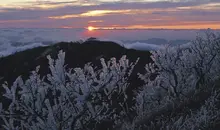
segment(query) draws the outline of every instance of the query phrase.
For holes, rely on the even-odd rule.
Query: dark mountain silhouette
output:
[[[144,66],[148,63],[152,61],[150,57],[150,52],[146,51],[140,51],[131,49],[127,49],[121,46],[116,43],[109,41],[101,41],[91,38],[82,43],[80,42],[61,42],[54,45],[49,46],[45,47],[38,47],[33,49],[27,50],[20,52],[14,54],[0,59],[0,75],[1,79],[0,80],[0,85],[7,81],[9,85],[12,85],[16,78],[21,75],[23,79],[27,79],[29,76],[31,71],[35,70],[36,66],[41,65],[40,72],[41,76],[44,76],[49,73],[48,62],[47,55],[51,55],[52,58],[56,58],[59,51],[62,50],[66,52],[65,63],[68,68],[83,67],[86,63],[91,62],[94,66],[101,67],[100,58],[105,58],[106,61],[113,57],[120,59],[122,55],[126,55],[131,62],[135,62],[138,57],[141,57],[138,63],[135,67],[133,72],[130,78],[130,86],[132,89],[142,85],[144,83],[137,78],[137,73],[140,72],[140,73],[144,72]],[[1,96],[3,93],[3,89],[1,86]]]

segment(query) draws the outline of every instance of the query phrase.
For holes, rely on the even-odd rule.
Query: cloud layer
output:
[[[132,29],[136,28],[140,29],[155,28],[180,29],[201,29],[207,28],[220,29],[220,1],[218,0],[156,0],[94,0],[59,0],[47,1],[37,0],[33,1],[27,0],[10,0],[6,2],[0,2],[0,28],[10,27],[35,28],[66,28],[64,27],[73,28],[85,28],[89,26],[92,26],[98,29]]]

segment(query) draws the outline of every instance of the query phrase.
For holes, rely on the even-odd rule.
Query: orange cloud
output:
[[[191,6],[177,7],[177,9],[184,10],[220,10],[220,3],[209,3],[207,4],[203,4],[195,6]]]
[[[0,24],[9,23],[19,23],[32,22],[37,21],[35,20],[0,20]]]
[[[104,21],[102,20],[91,20],[93,21],[88,21],[88,23],[100,23]]]
[[[93,11],[89,11],[81,14],[74,14],[59,16],[52,16],[47,18],[54,19],[67,19],[71,18],[84,17],[88,17],[99,16],[103,16],[111,14],[128,14],[132,12],[131,10],[91,10]]]
[[[71,18],[86,17],[98,17],[108,15],[131,15],[146,14],[150,14],[158,12],[165,12],[163,11],[170,12],[174,12],[181,11],[174,8],[170,8],[164,9],[155,8],[153,9],[133,9],[117,10],[94,10],[88,11],[84,13],[78,14],[72,14],[57,16],[51,16],[47,18],[54,19],[67,19]]]
[[[95,29],[113,30],[116,29],[205,29],[209,28],[214,29],[220,29],[220,24],[217,22],[213,22],[209,21],[211,22],[186,22],[172,23],[164,25],[155,25],[151,24],[147,25],[139,25],[123,26],[124,25],[118,26],[102,27],[95,27]]]
[[[44,10],[60,8],[68,6],[90,6],[99,5],[98,3],[92,2],[86,2],[75,0],[68,1],[64,2],[60,1],[34,1],[30,0],[28,1],[24,1],[20,0],[18,3],[18,1],[2,3],[0,1],[0,7],[2,8],[6,8],[23,9],[39,9]]]

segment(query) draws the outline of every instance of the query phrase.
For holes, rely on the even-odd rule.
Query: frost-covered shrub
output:
[[[205,36],[197,36],[196,40],[186,45],[174,46],[166,46],[162,49],[157,51],[152,51],[152,55],[151,57],[154,62],[146,65],[146,74],[139,74],[139,76],[146,84],[143,89],[143,90],[138,93],[136,100],[137,101],[136,108],[138,116],[135,121],[137,126],[141,124],[150,123],[153,119],[166,113],[167,112],[172,112],[176,107],[181,106],[181,102],[183,104],[193,96],[196,92],[200,92],[204,90],[206,86],[213,83],[215,80],[219,78],[220,70],[219,64],[220,62],[220,36],[216,36],[214,33],[207,32]],[[152,75],[156,75],[156,79],[155,77],[152,81]]]
[[[50,73],[46,77],[40,78],[39,71],[40,67],[38,66],[35,71],[34,70],[27,81],[23,81],[21,77],[18,77],[12,86],[8,86],[6,82],[3,86],[6,91],[4,95],[7,99],[12,100],[7,110],[3,110],[1,104],[0,107],[1,111],[0,116],[4,122],[3,128],[8,129],[20,129],[37,130],[41,129],[48,130],[56,130],[91,129],[98,129],[98,126],[104,122],[108,122],[110,126],[114,127],[116,124],[121,123],[124,118],[128,115],[129,109],[127,105],[127,99],[126,90],[128,86],[127,81],[136,63],[129,63],[128,59],[124,56],[118,61],[114,58],[107,62],[103,58],[101,61],[102,69],[95,71],[92,65],[86,64],[84,68],[67,69],[65,65],[65,52],[60,51],[57,61],[48,56]]]
[[[149,129],[153,130],[157,129],[164,130],[191,130],[208,129],[212,129],[212,128],[215,124],[217,122],[220,120],[220,111],[217,105],[219,102],[219,92],[215,91],[214,91],[210,97],[205,101],[204,105],[203,105],[197,110],[190,111],[188,114],[178,114],[181,116],[177,116],[173,118],[162,118],[158,119],[158,121],[153,123],[153,121],[150,125],[146,126],[145,125],[145,129]],[[157,127],[158,125],[159,127],[159,128]]]

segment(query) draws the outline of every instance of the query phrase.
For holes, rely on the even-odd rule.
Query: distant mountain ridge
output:
[[[178,39],[174,40],[168,40],[161,38],[149,38],[151,39],[143,40],[138,40],[124,41],[122,42],[129,43],[135,43],[136,42],[145,43],[157,45],[162,45],[166,44],[177,45],[185,44],[191,41],[191,40]]]

